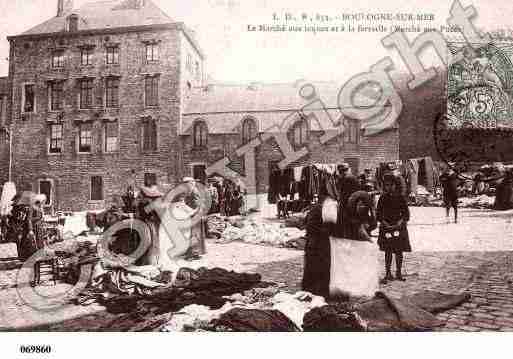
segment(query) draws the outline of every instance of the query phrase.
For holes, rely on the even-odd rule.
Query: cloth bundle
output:
[[[378,253],[375,243],[330,237],[331,254],[330,281],[329,289],[330,295],[336,297],[341,295],[364,296],[370,297],[377,291],[379,286],[378,269]]]
[[[267,244],[275,246],[296,248],[296,245],[288,245],[289,242],[297,242],[298,239],[304,237],[305,232],[296,228],[283,228],[280,223],[265,223],[251,220],[243,222],[242,228],[238,228],[228,224],[220,239],[217,241],[220,243],[226,243],[238,240],[246,243],[257,244]]]

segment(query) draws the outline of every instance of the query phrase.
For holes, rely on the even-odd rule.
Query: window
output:
[[[93,201],[101,201],[104,199],[103,192],[103,178],[100,176],[92,176],[91,179],[91,183],[90,200]]]
[[[38,193],[43,194],[46,196],[46,200],[44,204],[44,205],[49,206],[52,204],[52,181],[50,180],[38,180],[39,184]]]
[[[107,78],[106,83],[106,107],[110,108],[119,106],[119,78]]]
[[[206,124],[203,122],[198,122],[194,125],[193,132],[193,145],[198,148],[205,147],[207,146],[207,142],[208,132]]]
[[[146,60],[147,62],[158,61],[159,59],[159,45],[156,43],[150,43],[146,44]]]
[[[104,130],[105,136],[105,141],[104,139],[105,147],[104,151],[107,153],[114,152],[118,150],[118,123],[119,122],[116,121],[112,122],[107,122],[106,121]]]
[[[27,113],[31,113],[35,111],[35,85],[31,84],[27,84],[25,85],[24,86],[24,97],[23,112]]]
[[[90,153],[92,149],[92,124],[90,123],[84,123],[79,125],[78,152],[81,153]]]
[[[80,108],[83,109],[88,109],[93,107],[93,90],[94,84],[93,79],[83,79],[81,80],[80,81]]]
[[[148,76],[145,80],[145,102],[147,107],[154,106],[158,106],[158,92],[159,80],[159,76]]]
[[[144,184],[146,187],[150,187],[156,185],[157,185],[157,178],[155,173],[145,173],[144,176]]]
[[[50,106],[51,110],[56,111],[62,110],[63,108],[63,82],[59,81],[54,82],[50,83]]]
[[[119,47],[117,46],[111,46],[106,48],[106,63],[109,64],[119,64]]]
[[[243,121],[242,132],[242,136],[243,144],[245,144],[249,142],[254,139],[257,135],[257,131],[255,121],[252,119],[248,118]]]
[[[295,124],[293,128],[293,139],[294,145],[299,146],[303,146],[307,144],[308,138],[308,126],[306,120],[302,120]]]
[[[52,67],[55,68],[60,68],[64,67],[64,51],[62,50],[57,50],[53,52],[52,57]]]
[[[193,165],[193,169],[192,174],[194,179],[198,180],[200,183],[205,184],[206,182],[207,175],[206,174],[206,165],[204,164],[195,164],[197,165]]]
[[[81,65],[92,65],[93,55],[93,48],[82,48],[81,51]]]
[[[143,151],[157,151],[157,122],[152,119],[146,119],[143,124]]]
[[[360,129],[358,120],[347,119],[345,123],[344,140],[345,141],[343,142],[356,144],[359,140],[359,131]]]
[[[63,139],[63,125],[61,124],[52,124],[50,127],[50,139],[49,152],[52,153],[62,153]]]

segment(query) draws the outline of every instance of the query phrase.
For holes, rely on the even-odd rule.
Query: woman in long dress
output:
[[[347,203],[335,201],[335,195],[329,192],[326,186],[322,186],[320,196],[321,200],[311,208],[306,217],[306,240],[302,289],[327,298],[330,294],[330,281],[334,267],[338,269],[339,259],[333,260],[332,249],[332,243],[338,244],[332,238],[343,238],[348,239],[370,241],[369,232],[376,228],[376,224],[371,195],[363,191],[347,193]],[[376,268],[376,281],[377,279],[377,266]]]

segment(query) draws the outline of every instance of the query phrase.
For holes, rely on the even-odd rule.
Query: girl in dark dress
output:
[[[405,280],[402,274],[403,252],[411,252],[411,247],[407,227],[407,223],[410,219],[410,215],[407,203],[405,197],[398,193],[397,189],[399,185],[396,177],[392,175],[386,175],[384,179],[384,189],[385,193],[380,197],[377,207],[377,220],[380,224],[378,243],[380,250],[385,252],[385,263],[386,275],[382,282],[384,283],[395,278],[391,274],[392,257],[395,253],[396,265],[396,275],[395,279],[403,281]]]

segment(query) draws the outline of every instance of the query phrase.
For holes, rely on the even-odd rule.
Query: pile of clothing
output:
[[[459,200],[461,204],[461,207],[466,208],[485,209],[489,209],[494,207],[495,197],[489,196],[484,194],[476,197],[466,198],[462,198]]]
[[[211,238],[215,237],[216,238],[220,238],[222,234],[225,230],[227,226],[227,224],[225,220],[221,215],[217,214],[212,214],[207,217],[207,236]]]
[[[307,331],[317,332],[336,331],[424,331],[443,326],[443,322],[436,318],[434,314],[456,307],[471,298],[468,294],[451,295],[428,291],[420,292],[414,295],[395,299],[379,291],[374,298],[332,303],[328,304],[322,297],[318,297],[306,292],[289,293],[268,291],[265,296],[260,295],[256,301],[253,293],[236,294],[228,297],[229,301],[220,308],[214,310],[205,306],[191,305],[174,314],[170,321],[159,330],[164,331],[236,331],[240,332],[253,331],[271,332],[276,331],[282,332]]]
[[[218,243],[228,243],[234,241],[242,241],[246,243],[257,244],[263,244],[281,247],[296,248],[301,247],[301,243],[304,249],[304,240],[305,232],[297,228],[289,227],[284,227],[279,223],[268,223],[256,220],[250,219],[242,222],[242,228],[241,228],[228,224],[221,237],[218,241]]]
[[[291,198],[299,197],[295,210],[300,211],[313,200],[315,196],[320,194],[321,188],[327,188],[330,194],[334,198],[338,197],[336,182],[339,176],[337,164],[313,164],[313,165],[293,167],[281,170],[277,166],[270,171],[268,197],[268,202],[272,204],[277,203],[280,199]]]
[[[110,313],[122,313],[131,312],[135,310],[146,310],[155,309],[160,313],[173,312],[191,304],[207,305],[212,308],[221,308],[227,300],[223,296],[241,292],[262,284],[260,274],[246,273],[238,273],[220,268],[209,269],[205,268],[194,269],[188,268],[180,268],[175,272],[163,270],[155,266],[150,265],[144,266],[123,266],[115,267],[106,265],[103,261],[99,261],[94,268],[91,280],[86,290],[78,297],[73,299],[73,304],[87,305],[97,302],[106,307]]]
[[[204,306],[192,305],[184,308],[173,316],[170,322],[161,329],[164,331],[200,331],[204,330],[211,331],[299,331],[303,324],[303,318],[311,309],[327,305],[324,299],[306,292],[299,292],[292,294],[280,291],[275,287],[270,288],[256,288],[243,294],[236,294],[226,298],[230,300],[221,308],[214,310]]]

